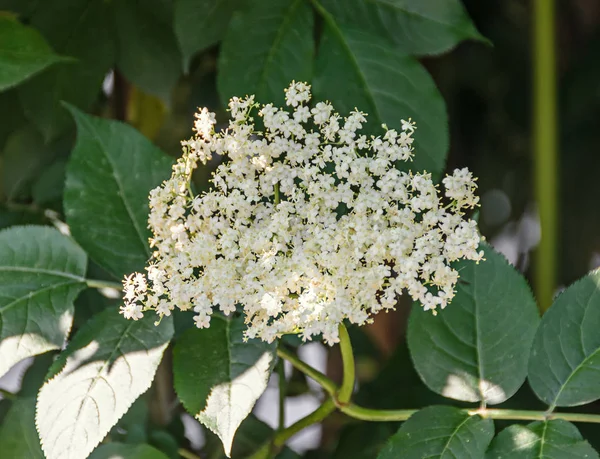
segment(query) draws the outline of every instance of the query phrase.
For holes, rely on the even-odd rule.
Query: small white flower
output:
[[[142,306],[138,304],[132,303],[127,303],[122,306],[120,311],[126,319],[130,319],[137,320],[143,318]]]
[[[209,138],[213,129],[213,127],[216,122],[215,114],[210,112],[209,112],[207,108],[202,108],[200,112],[195,115],[196,119],[194,124],[194,128],[198,135],[202,138]]]

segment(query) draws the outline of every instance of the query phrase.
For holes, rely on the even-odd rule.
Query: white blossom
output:
[[[465,211],[477,205],[475,179],[467,169],[457,170],[442,180],[444,191],[440,193],[430,174],[403,172],[396,166],[412,159],[415,122],[402,120],[400,132],[383,126],[383,136],[368,136],[361,132],[368,116],[356,109],[344,118],[327,102],[318,102],[309,110],[310,86],[305,83],[292,83],[286,91],[286,108],[257,104],[252,97],[231,99],[229,108],[232,118],[226,131],[215,133],[215,115],[204,108],[197,115],[192,139],[182,142],[184,153],[173,168],[172,177],[150,193],[149,226],[153,234],[150,242],[154,252],[145,277],[137,272],[124,279],[124,317],[139,320],[145,311],[154,311],[160,318],[175,309],[195,311],[194,323],[201,328],[210,327],[210,317],[216,310],[226,314],[242,310],[247,324],[246,337],[271,341],[287,333],[298,333],[306,340],[321,333],[326,343],[338,342],[338,324],[346,319],[357,324],[369,323],[377,311],[395,308],[397,297],[405,291],[428,311],[446,307],[453,297],[459,274],[451,263],[461,259],[480,261],[483,255],[478,249],[480,238],[475,222],[464,217]],[[204,164],[215,155],[226,157],[213,174],[211,190],[198,196],[191,195],[190,179],[199,161]],[[264,131],[256,130],[253,115],[261,117]]]

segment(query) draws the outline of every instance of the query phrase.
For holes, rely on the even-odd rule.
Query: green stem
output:
[[[351,403],[349,404],[340,406],[340,411],[353,418],[361,420],[382,422],[387,421],[405,421],[418,410],[382,410],[365,408]]]
[[[15,400],[17,399],[17,395],[7,390],[3,389],[0,388],[0,394],[4,399]]]
[[[287,386],[285,375],[284,360],[280,359],[277,365],[279,396],[278,429],[279,431],[284,430],[285,426],[285,400],[286,396]]]
[[[545,420],[560,419],[572,422],[593,423],[600,423],[600,414],[572,413],[550,412],[523,410],[497,409],[486,409],[482,411],[478,410],[467,411],[471,414],[477,414],[486,418],[506,420]]]
[[[273,441],[273,444],[277,449],[283,446],[287,440],[297,433],[309,426],[320,422],[324,419],[336,409],[335,404],[332,399],[327,399],[322,405],[313,412],[285,429],[277,433]]]
[[[464,409],[463,411],[471,415],[478,415],[484,418],[503,420],[519,420],[540,421],[556,419],[566,420],[572,422],[600,423],[600,415],[595,414],[575,413],[565,413],[528,410],[494,409]],[[352,404],[339,407],[342,412],[353,418],[366,421],[382,422],[397,421],[405,421],[419,410],[382,410],[365,408]]]
[[[297,369],[317,382],[331,396],[335,396],[338,390],[337,385],[325,375],[304,362],[283,347],[278,347],[277,352],[278,356],[290,362]]]
[[[541,230],[541,240],[537,250],[535,272],[535,288],[541,311],[545,311],[551,305],[556,282],[557,199],[557,143],[556,139],[557,127],[556,92],[555,35],[555,9],[554,0],[535,0],[534,25],[534,103],[534,167],[535,197],[538,208]]]
[[[270,459],[275,453],[274,448],[272,448],[272,446],[271,442],[265,442],[260,448],[247,458],[248,459]]]
[[[274,204],[276,205],[280,203],[280,188],[279,183],[276,183],[274,186]]]
[[[174,396],[172,376],[171,369],[172,365],[172,355],[170,349],[167,349],[163,355],[161,362],[158,367],[152,385],[152,401],[150,405],[150,412],[152,421],[156,424],[162,426],[168,425],[172,416],[171,401]]]
[[[405,421],[418,410],[411,409],[399,410],[384,410],[365,408],[352,403],[341,403],[338,397],[343,392],[336,384],[320,372],[301,361],[294,355],[282,348],[278,350],[278,355],[287,360],[296,368],[319,383],[332,398],[327,401],[332,403],[348,416],[359,420],[380,422],[395,421]],[[489,409],[464,409],[463,411],[471,415],[478,415],[486,418],[508,420],[528,420],[532,421],[541,420],[563,419],[571,422],[594,423],[600,423],[600,414],[574,413],[567,413],[533,410]],[[340,342],[346,341],[340,333]],[[345,381],[350,380],[345,377]]]
[[[341,405],[347,404],[350,400],[352,395],[355,383],[355,362],[350,338],[346,327],[341,323],[339,327],[340,347],[343,366],[343,379],[342,384],[337,394],[337,402]]]
[[[86,279],[85,282],[89,288],[94,288],[98,289],[107,288],[116,289],[120,291],[123,290],[123,286],[121,283],[94,279]]]
[[[199,456],[183,448],[179,448],[178,450],[178,454],[182,457],[186,459],[201,459]]]

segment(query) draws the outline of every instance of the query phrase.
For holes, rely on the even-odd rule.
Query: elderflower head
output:
[[[367,115],[357,110],[342,118],[328,102],[318,102],[310,109],[310,85],[293,82],[286,91],[287,109],[255,103],[253,96],[230,100],[231,121],[227,130],[215,133],[215,115],[204,108],[196,115],[195,136],[183,143],[184,154],[174,167],[172,177],[150,193],[149,226],[154,235],[150,242],[155,251],[145,276],[136,273],[124,279],[125,303],[121,311],[127,318],[139,319],[146,310],[167,317],[175,308],[195,311],[194,321],[199,328],[209,327],[212,312],[217,308],[227,315],[241,307],[247,324],[246,337],[271,341],[287,333],[299,333],[305,340],[320,333],[330,345],[338,341],[338,324],[345,319],[357,324],[369,322],[374,313],[395,307],[397,296],[406,291],[427,310],[445,307],[454,296],[458,273],[450,263],[460,259],[481,260],[483,253],[477,251],[480,238],[474,221],[464,218],[464,211],[477,205],[475,180],[467,169],[457,170],[443,180],[443,197],[428,173],[405,173],[396,166],[412,159],[415,123],[403,120],[399,132],[383,125],[384,136],[367,136],[361,133]],[[199,161],[204,164],[216,154],[225,158],[213,174],[211,191],[196,196],[191,193],[190,178]],[[256,116],[260,118],[261,131],[255,126]]]

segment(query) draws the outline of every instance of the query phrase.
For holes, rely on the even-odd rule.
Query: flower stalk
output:
[[[278,347],[277,352],[279,357],[288,361],[297,369],[316,382],[332,397],[337,393],[338,389],[335,383],[321,372],[307,364],[301,360],[291,352],[282,347]]]
[[[339,406],[343,406],[349,402],[351,398],[355,383],[355,364],[352,346],[347,329],[344,324],[340,324],[339,328],[340,346],[343,368],[343,382],[337,394],[336,401]]]

